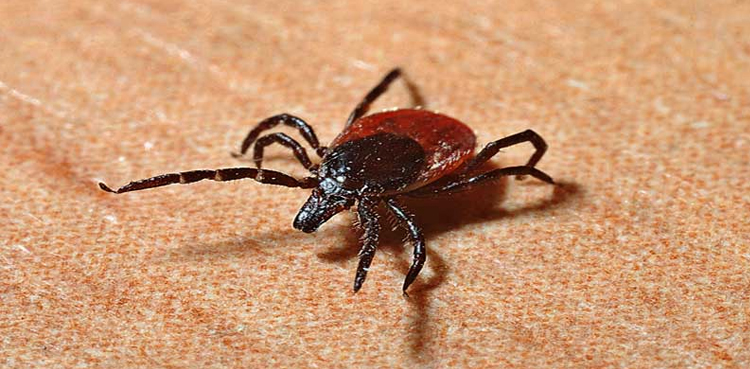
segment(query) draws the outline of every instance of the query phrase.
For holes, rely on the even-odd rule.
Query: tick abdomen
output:
[[[472,130],[463,123],[453,118],[441,114],[419,109],[402,109],[378,113],[363,117],[356,121],[342,133],[331,143],[330,147],[335,147],[368,137],[383,134],[389,134],[411,139],[421,148],[424,156],[422,171],[402,190],[417,188],[440,178],[456,169],[473,154],[476,142],[476,138]]]

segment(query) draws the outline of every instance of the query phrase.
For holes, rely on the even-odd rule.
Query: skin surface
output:
[[[750,56],[750,1],[576,0],[340,1],[4,0],[0,2],[0,348],[1,368],[420,368],[644,368],[750,368],[750,211]],[[557,186],[508,178],[447,197],[398,199],[422,228],[427,250],[425,266],[404,300],[400,290],[412,260],[413,247],[381,202],[379,244],[362,290],[351,293],[361,242],[357,206],[338,214],[312,235],[291,228],[292,219],[313,190],[260,184],[251,179],[217,183],[209,180],[117,195],[102,192],[95,184],[123,185],[132,180],[177,170],[254,166],[252,147],[240,161],[230,157],[257,122],[283,111],[309,121],[323,146],[331,144],[365,93],[393,66],[402,66],[422,98],[412,100],[409,85],[399,78],[370,111],[421,106],[461,120],[476,133],[478,150],[494,140],[533,128],[550,146],[539,167],[554,176]],[[275,144],[265,147],[262,167],[302,179],[307,173],[288,148]],[[483,169],[524,165],[535,148],[526,143],[501,150]],[[273,130],[298,140],[315,164],[321,162],[298,130],[280,122]]]

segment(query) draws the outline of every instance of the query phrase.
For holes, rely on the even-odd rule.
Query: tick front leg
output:
[[[295,187],[310,188],[315,186],[314,180],[306,178],[302,180],[298,180],[292,177],[282,173],[270,170],[259,170],[254,168],[241,167],[237,168],[226,168],[214,170],[197,170],[175,173],[164,174],[149,178],[133,181],[115,191],[100,181],[99,186],[104,191],[118,194],[128,192],[164,186],[172,184],[187,184],[206,179],[216,181],[228,181],[249,178],[261,183],[277,185],[288,187]]]
[[[241,146],[240,153],[232,155],[236,157],[243,156],[257,139],[262,132],[273,128],[280,123],[297,129],[304,139],[315,149],[317,154],[321,157],[325,154],[326,148],[319,145],[318,139],[312,127],[310,126],[302,119],[292,115],[284,113],[270,117],[260,122],[248,133]]]
[[[378,200],[370,198],[363,198],[358,205],[358,211],[359,221],[364,230],[363,244],[359,254],[359,261],[354,283],[353,289],[355,293],[360,290],[366,278],[370,266],[377,248],[379,239],[380,227],[378,216],[376,210]]]
[[[408,296],[406,292],[407,288],[412,284],[419,274],[426,260],[426,250],[424,237],[421,228],[413,221],[413,217],[409,214],[393,199],[387,199],[386,203],[390,210],[397,218],[400,225],[408,231],[411,240],[413,244],[413,260],[404,282],[402,290],[404,295]]]
[[[461,174],[467,174],[486,162],[499,152],[501,149],[525,142],[531,142],[536,150],[529,159],[526,166],[533,167],[540,161],[547,149],[547,145],[541,136],[532,130],[528,130],[491,142],[488,144],[470,161],[463,168],[459,169]],[[518,176],[517,179],[522,179],[524,176]]]

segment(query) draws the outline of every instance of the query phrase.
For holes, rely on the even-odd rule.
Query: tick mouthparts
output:
[[[318,227],[318,221],[314,221],[312,217],[310,212],[304,208],[299,211],[293,222],[293,228],[301,231],[305,233],[311,233],[316,231]]]
[[[298,222],[296,220],[293,224],[294,228],[301,231],[305,233],[311,233],[315,232],[318,228],[319,227],[315,224],[306,224],[302,222]]]

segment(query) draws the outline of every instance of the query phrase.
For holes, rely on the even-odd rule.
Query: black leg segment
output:
[[[234,156],[240,156],[245,154],[262,132],[273,128],[280,123],[297,129],[305,140],[315,149],[317,154],[322,157],[326,151],[326,147],[321,147],[313,129],[302,119],[288,114],[280,114],[267,118],[259,123],[248,133],[241,146],[240,153]]]
[[[197,170],[175,173],[164,174],[149,178],[130,182],[114,191],[105,184],[100,181],[99,186],[102,190],[113,193],[121,193],[141,190],[175,184],[187,184],[206,179],[216,181],[228,181],[249,178],[261,183],[292,187],[310,188],[315,186],[317,182],[313,179],[306,178],[302,180],[298,180],[285,174],[279,172],[268,170],[259,170],[254,168],[241,167],[237,168],[226,168],[214,170]]]
[[[414,282],[421,270],[426,260],[426,250],[424,237],[421,228],[414,222],[413,217],[409,214],[393,199],[387,199],[386,203],[390,210],[397,218],[401,226],[406,229],[413,244],[413,260],[404,282],[402,290],[405,295],[408,287]]]
[[[385,92],[393,81],[401,75],[401,70],[398,68],[394,68],[371,90],[355,108],[350,115],[347,120],[345,127],[347,127],[367,113],[372,103]]]
[[[284,133],[275,133],[261,137],[258,139],[254,147],[253,158],[257,168],[261,168],[263,158],[264,148],[274,143],[280,144],[293,150],[295,156],[304,167],[309,170],[313,167],[313,165],[307,154],[306,150],[296,141]]]
[[[364,230],[364,234],[362,247],[359,253],[359,261],[354,281],[353,290],[355,293],[360,290],[366,278],[370,266],[377,248],[379,239],[380,227],[378,216],[376,210],[378,200],[370,198],[363,198],[358,205],[358,211],[359,221]]]
[[[529,175],[547,183],[554,184],[553,179],[545,173],[535,168],[527,166],[518,166],[514,167],[508,167],[494,170],[468,178],[460,178],[453,182],[436,186],[428,186],[406,194],[405,195],[412,197],[429,197],[460,192],[468,190],[479,184],[495,180],[501,177],[506,176],[514,175],[518,176],[523,175]]]
[[[547,145],[541,136],[532,130],[528,130],[491,142],[484,147],[467,165],[460,169],[462,174],[467,174],[489,160],[502,149],[511,146],[521,143],[526,142],[532,143],[536,150],[527,162],[526,166],[533,167],[537,164],[547,150]]]

